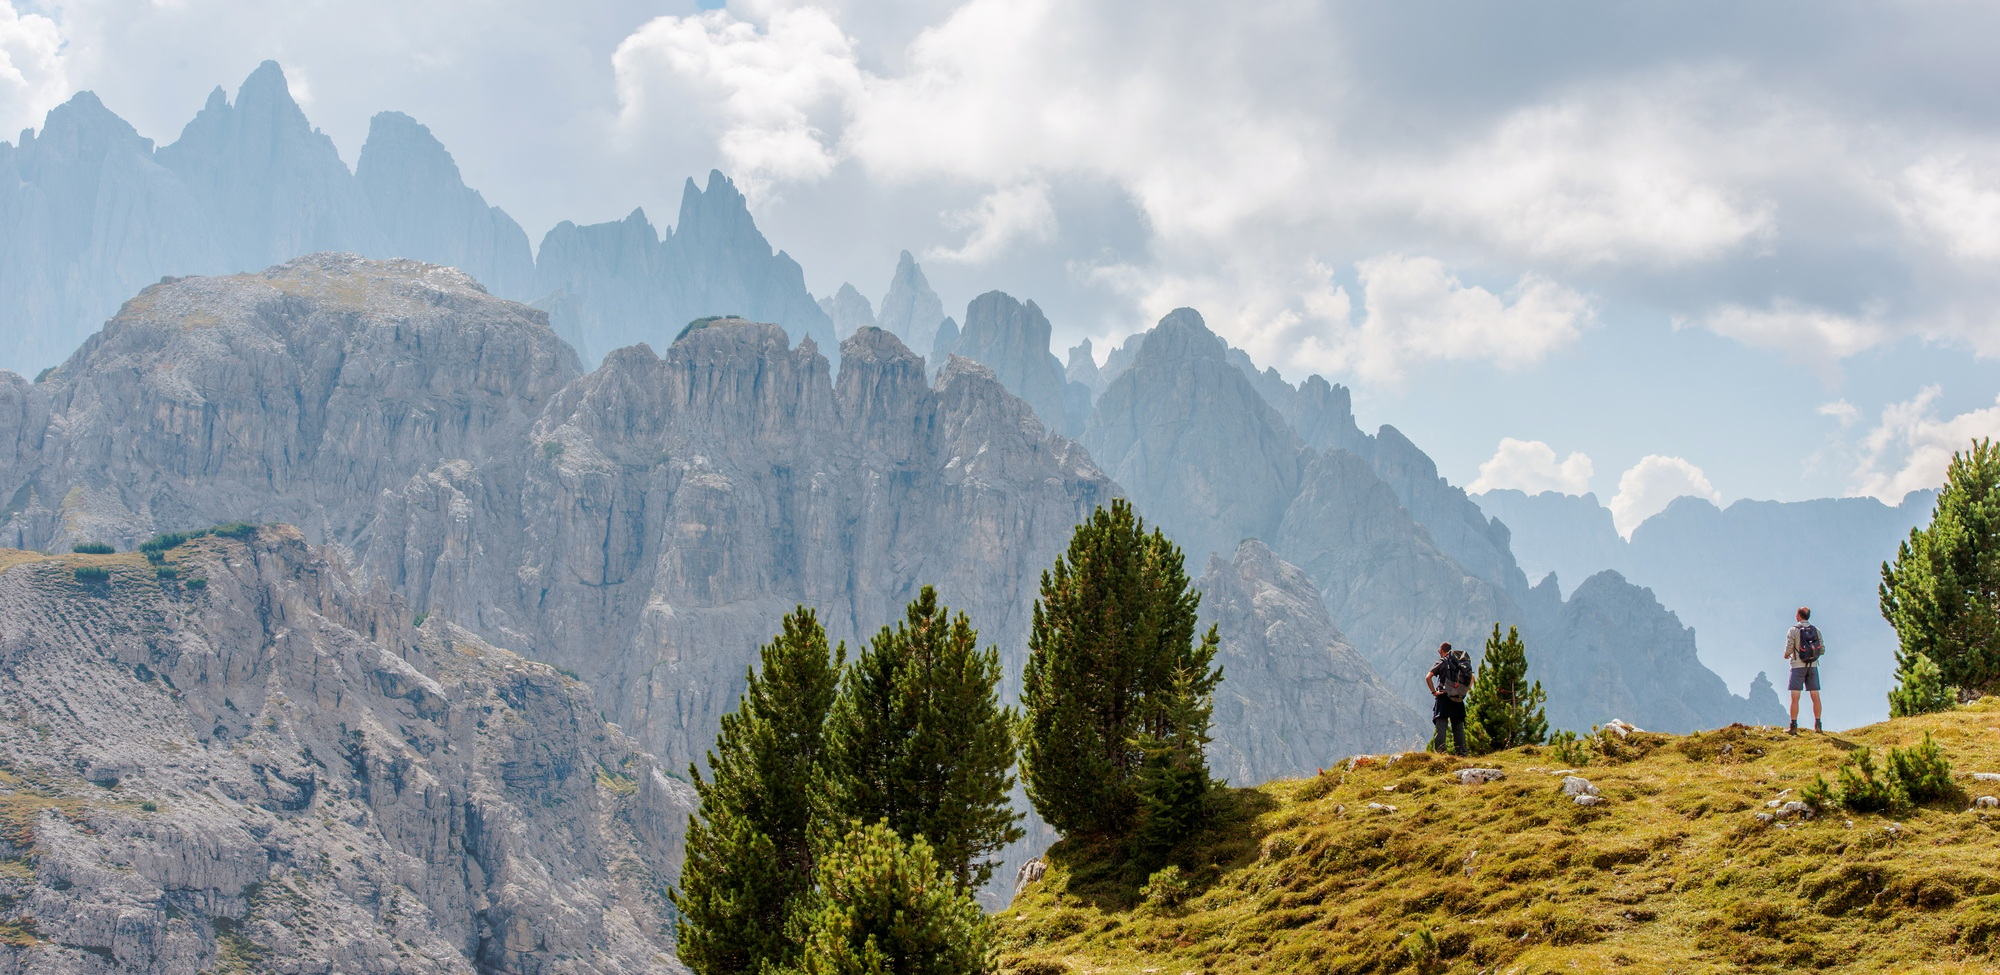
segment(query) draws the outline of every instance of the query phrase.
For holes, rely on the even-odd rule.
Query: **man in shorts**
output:
[[[1808,606],[1797,609],[1795,623],[1788,631],[1784,656],[1791,664],[1789,687],[1790,693],[1790,734],[1797,735],[1800,697],[1801,690],[1809,693],[1812,705],[1815,732],[1822,731],[1821,719],[1822,711],[1818,662],[1824,653],[1823,641],[1817,628],[1809,622],[1811,612]]]

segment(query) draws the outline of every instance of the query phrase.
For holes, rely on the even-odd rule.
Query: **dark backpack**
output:
[[[1824,653],[1822,638],[1816,627],[1808,622],[1797,623],[1798,637],[1797,659],[1802,663],[1809,665],[1814,664]]]
[[[1447,655],[1438,673],[1441,693],[1450,700],[1461,701],[1467,696],[1474,677],[1469,656],[1465,651],[1454,650]]]

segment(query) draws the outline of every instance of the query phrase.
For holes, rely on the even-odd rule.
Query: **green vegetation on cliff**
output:
[[[1598,739],[1578,773],[1600,790],[1604,801],[1587,807],[1571,800],[1549,747],[1522,747],[1471,760],[1412,753],[1230,793],[1228,815],[1174,853],[1175,866],[1144,876],[1121,845],[1064,841],[1048,851],[1046,874],[1024,887],[1000,922],[1003,970],[1026,973],[1497,972],[1991,971],[2000,958],[2000,809],[1970,808],[1977,797],[2000,793],[2000,782],[1975,780],[1970,773],[2000,771],[2000,701],[1989,699],[1951,712],[1895,720],[1837,735],[1787,736],[1775,729],[1736,727],[1682,737],[1643,733]],[[1809,819],[1783,808],[1862,749],[1924,754],[1926,733],[1953,769],[1945,794],[1878,815],[1834,806]],[[1500,768],[1505,779],[1465,786],[1453,772],[1473,767]]]

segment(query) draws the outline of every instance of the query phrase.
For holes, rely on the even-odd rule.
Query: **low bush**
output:
[[[1146,905],[1157,910],[1171,909],[1181,904],[1189,894],[1190,886],[1178,866],[1170,865],[1153,873],[1140,891]]]
[[[115,548],[109,544],[98,542],[87,542],[74,545],[72,551],[77,554],[108,555],[115,553]]]
[[[172,580],[178,577],[178,570],[170,566],[160,566],[155,569],[157,579],[163,580]]]
[[[204,589],[207,583],[207,579],[203,577],[195,577],[187,580],[185,584],[188,588],[195,589]]]
[[[1856,812],[1887,812],[1901,808],[1907,804],[1909,798],[1898,779],[1886,770],[1879,770],[1870,747],[1857,747],[1837,770],[1838,792],[1842,805]]]
[[[1553,733],[1548,739],[1547,746],[1550,753],[1559,764],[1578,767],[1588,765],[1595,752],[1595,739],[1583,737],[1572,731],[1564,730]]]
[[[177,532],[169,532],[156,535],[139,545],[139,551],[151,556],[170,550],[202,534],[198,532],[193,534]]]
[[[1922,803],[1946,798],[1953,795],[1955,790],[1951,782],[1952,767],[1930,734],[1926,732],[1922,744],[1905,749],[1891,747],[1888,758],[1889,770],[1911,802]]]
[[[79,582],[87,584],[99,584],[108,582],[110,575],[109,571],[105,568],[93,566],[77,567],[74,571],[74,578]]]

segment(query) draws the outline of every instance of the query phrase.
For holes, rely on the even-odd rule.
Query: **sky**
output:
[[[1177,306],[1194,305],[1221,335],[1294,381],[1315,372],[1352,387],[1363,428],[1393,423],[1429,452],[1454,484],[1597,493],[1626,530],[1676,496],[1795,499],[1863,493],[1892,501],[1938,481],[1952,448],[2000,429],[2000,61],[2000,5],[1961,1],[1384,3],[977,0],[663,2],[120,0],[0,0],[0,133],[36,126],[47,108],[86,88],[160,144],[170,142],[216,85],[232,91],[263,58],[279,60],[306,112],[353,164],[374,112],[403,110],[432,127],[473,185],[538,237],[558,220],[611,221],[642,205],[657,223],[673,219],[683,179],[719,167],[746,191],[765,235],[799,260],[816,295],[849,281],[879,301],[901,249],[916,253],[949,312],[993,287],[1039,303],[1055,326],[1058,355],[1088,337],[1098,353]]]

